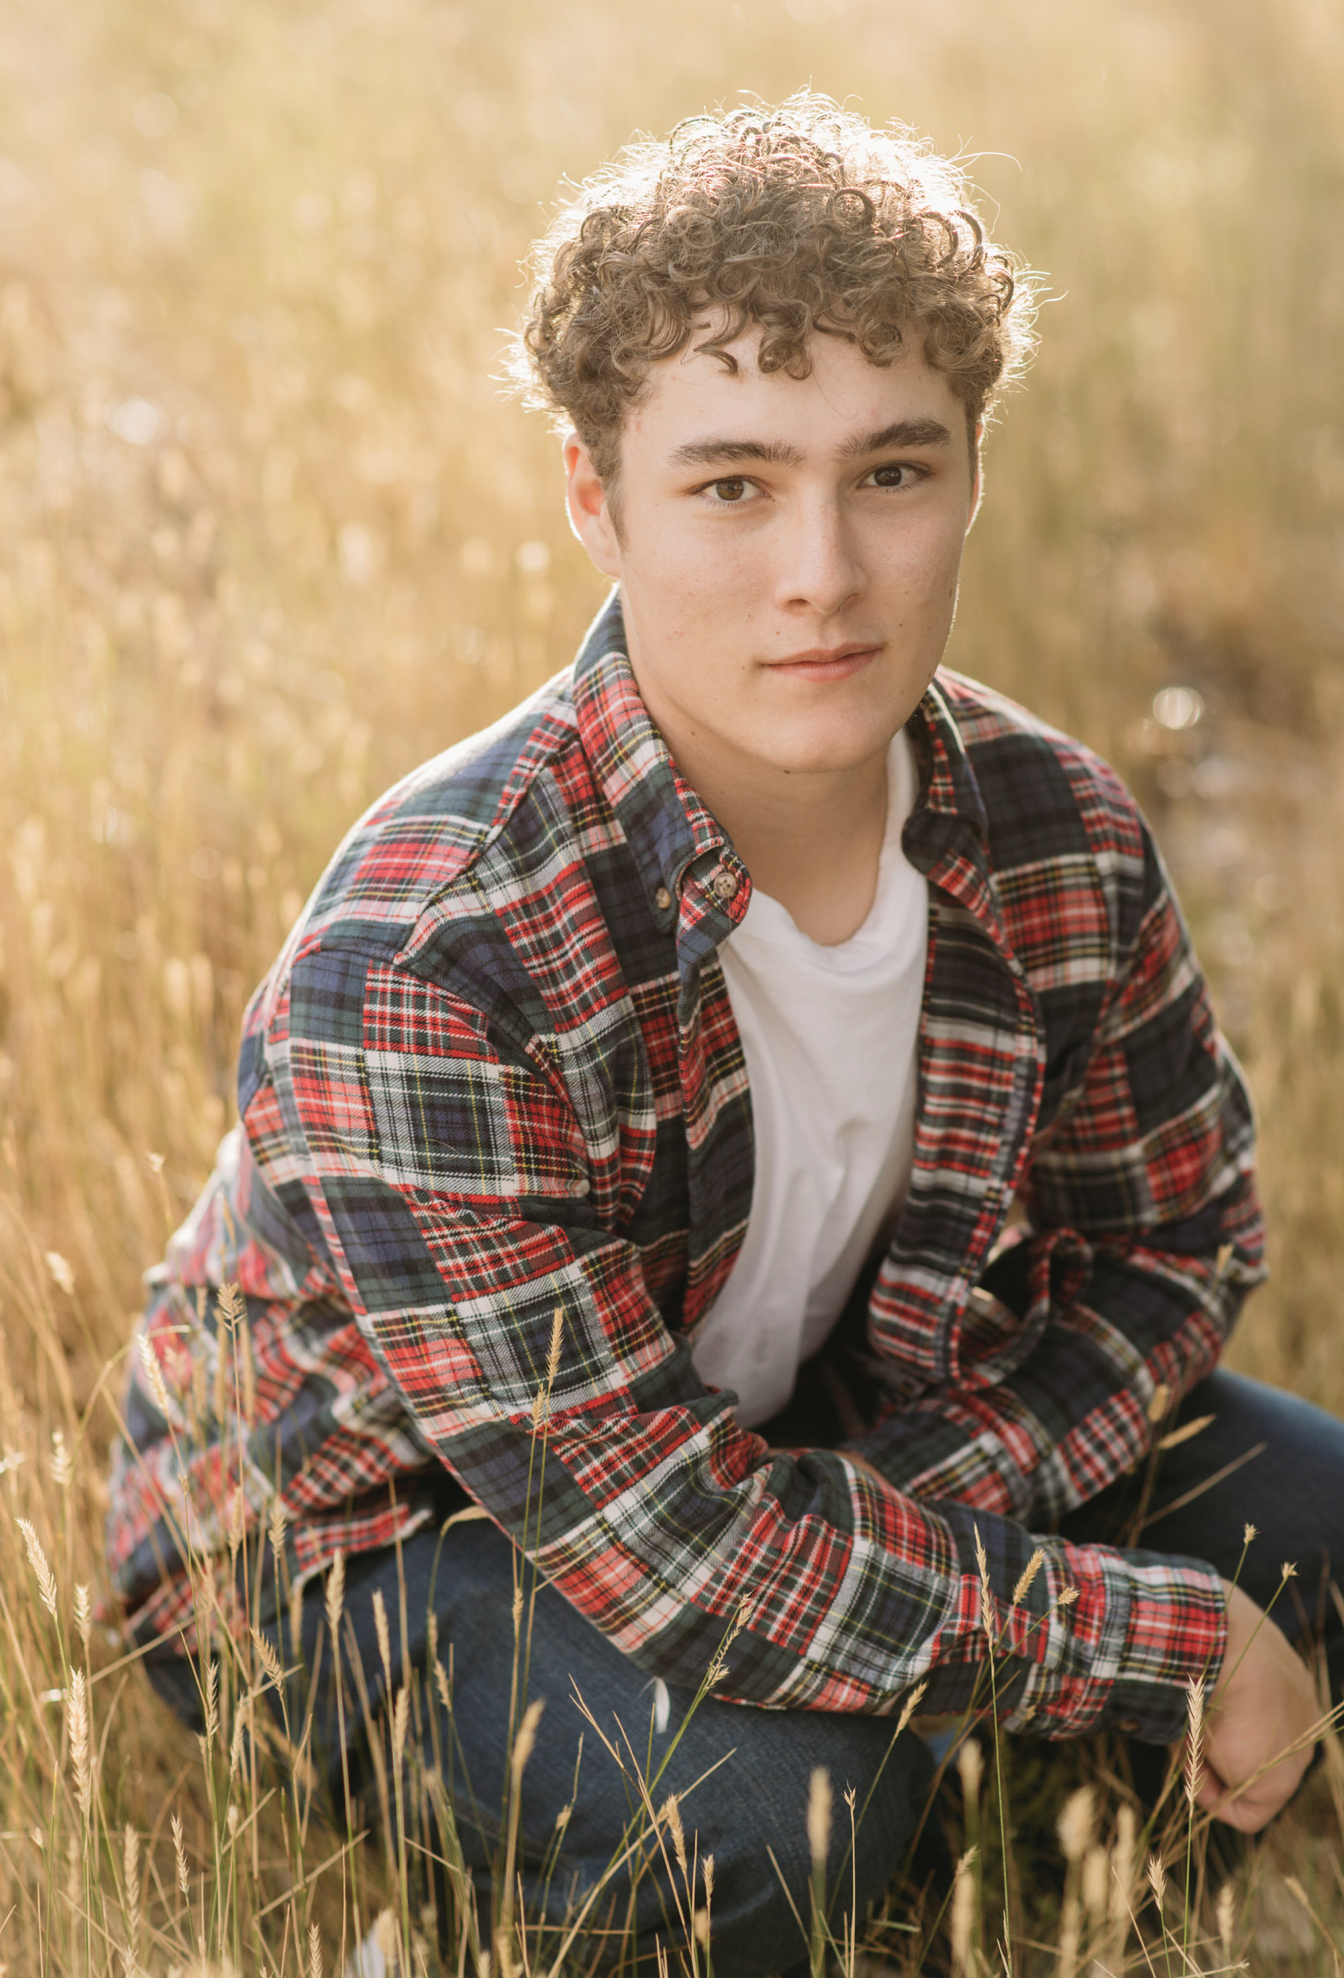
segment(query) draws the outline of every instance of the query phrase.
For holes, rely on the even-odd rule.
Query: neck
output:
[[[756,887],[782,903],[803,933],[823,946],[847,941],[862,925],[874,903],[887,811],[886,749],[861,764],[840,770],[790,772],[722,748],[705,738],[674,732],[681,724],[660,719],[658,709],[651,709],[686,780],[729,834]]]

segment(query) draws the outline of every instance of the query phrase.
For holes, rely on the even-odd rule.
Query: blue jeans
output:
[[[713,1951],[718,1978],[753,1978],[798,1964],[807,1950],[789,1899],[806,1922],[810,1910],[806,1812],[811,1769],[825,1766],[836,1793],[828,1881],[843,1885],[837,1908],[863,1910],[890,1886],[918,1824],[933,1770],[927,1748],[909,1732],[894,1742],[890,1721],[849,1715],[766,1710],[703,1702],[657,1784],[657,1801],[676,1791],[701,1855],[714,1854]],[[338,1734],[330,1645],[319,1591],[304,1604],[304,1667],[317,1670],[315,1734],[338,1806],[348,1777],[352,1798],[372,1798],[374,1765],[355,1700],[362,1681],[375,1718],[386,1721],[385,1688],[373,1616],[373,1593],[381,1588],[393,1634],[393,1689],[401,1683],[400,1614],[406,1614],[408,1664],[425,1671],[428,1612],[436,1614],[440,1657],[452,1666],[453,1712],[426,1711],[418,1737],[425,1768],[438,1766],[454,1811],[463,1855],[481,1890],[482,1924],[488,1929],[490,1873],[499,1847],[512,1681],[514,1558],[512,1544],[487,1522],[418,1534],[401,1549],[351,1561],[345,1591],[345,1743]],[[1332,1562],[1344,1558],[1344,1423],[1289,1395],[1219,1371],[1187,1397],[1179,1419],[1212,1414],[1212,1426],[1162,1457],[1148,1501],[1142,1475],[1124,1479],[1063,1521],[1072,1539],[1134,1544],[1208,1559],[1229,1578],[1237,1570],[1247,1521],[1258,1527],[1239,1581],[1263,1605],[1276,1592],[1283,1560],[1294,1560],[1299,1575],[1276,1605],[1275,1618],[1291,1637],[1324,1639],[1336,1698],[1344,1687],[1344,1630],[1327,1591]],[[522,1790],[518,1861],[528,1914],[555,1918],[593,1887],[620,1845],[632,1808],[632,1792],[590,1726],[575,1779],[583,1717],[573,1699],[576,1688],[613,1744],[631,1743],[637,1765],[659,1765],[690,1706],[690,1693],[671,1690],[666,1729],[651,1728],[655,1686],[553,1590],[541,1586],[532,1625],[528,1696],[545,1704]],[[600,1903],[594,1920],[623,1930],[627,1897],[641,1964],[658,1940],[681,1943],[672,1884],[656,1854],[635,1888],[619,1877],[615,1916]],[[841,1795],[848,1786],[866,1810],[850,1866],[848,1814]]]

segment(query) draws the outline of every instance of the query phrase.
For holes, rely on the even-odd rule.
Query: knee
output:
[[[712,1823],[715,1862],[712,1916],[714,1968],[721,1978],[751,1978],[788,1968],[806,1957],[813,1901],[813,1850],[825,1832],[828,1926],[838,1937],[844,1918],[857,1911],[859,1918],[889,1890],[918,1824],[932,1781],[932,1761],[921,1741],[907,1735],[890,1748],[890,1731],[873,1722],[791,1718],[772,1720],[796,1733],[795,1749],[781,1749],[772,1764],[759,1753],[749,1753],[740,1786],[725,1793]],[[825,1790],[811,1786],[817,1768],[826,1773]]]

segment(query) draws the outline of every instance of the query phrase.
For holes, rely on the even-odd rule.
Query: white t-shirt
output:
[[[828,1337],[867,1259],[892,1232],[908,1187],[913,1156],[918,1034],[927,945],[928,885],[902,854],[901,833],[915,797],[915,770],[908,737],[901,730],[889,751],[887,817],[875,900],[861,928],[841,945],[821,946],[802,933],[779,901],[754,890],[745,916],[719,953],[744,1052],[753,1108],[755,1167],[753,1198],[743,1247],[692,1348],[693,1363],[707,1384],[737,1391],[739,1419],[749,1426],[767,1420],[791,1398],[798,1367]]]

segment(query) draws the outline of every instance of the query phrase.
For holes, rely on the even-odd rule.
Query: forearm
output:
[[[1070,1232],[1056,1231],[1022,1243],[986,1275],[959,1339],[960,1380],[889,1406],[854,1451],[890,1482],[921,1497],[945,1496],[1031,1524],[1044,1524],[1096,1493],[1144,1458],[1164,1415],[1215,1363],[1250,1285],[1259,1279],[1258,1217],[1248,1189],[1156,1239],[1086,1246]]]

